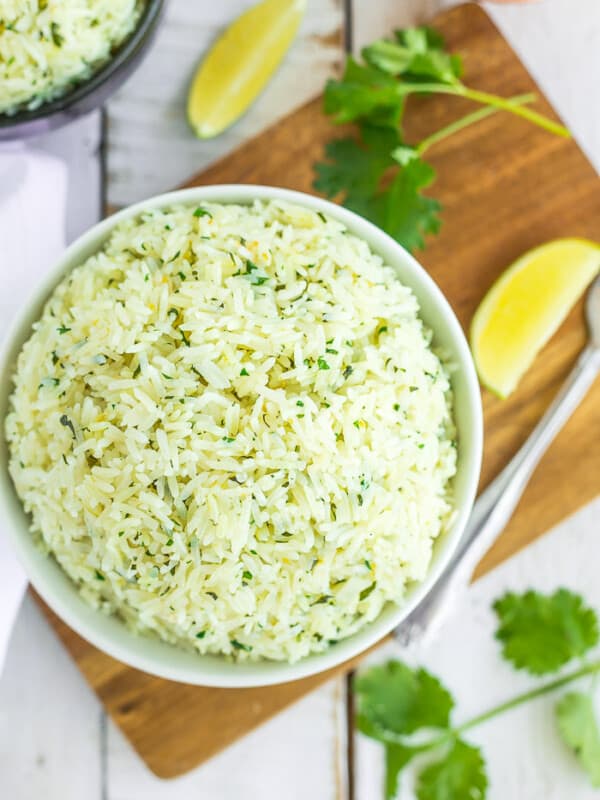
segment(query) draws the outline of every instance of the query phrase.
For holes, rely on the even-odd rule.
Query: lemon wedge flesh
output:
[[[600,245],[583,239],[566,238],[549,242],[526,253],[504,272],[487,293],[476,312],[471,325],[471,347],[476,365],[482,384],[503,398],[511,393],[540,350],[555,332],[575,303],[600,270]]]
[[[295,37],[305,9],[306,0],[263,0],[236,19],[216,42],[200,66],[193,80],[188,97],[188,117],[190,124],[199,138],[210,138],[219,134],[241,116],[262,90],[280,63]]]

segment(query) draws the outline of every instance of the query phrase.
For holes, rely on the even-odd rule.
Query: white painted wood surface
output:
[[[549,592],[563,586],[581,593],[594,608],[600,611],[600,586],[596,567],[600,546],[598,535],[600,504],[598,500],[559,526],[476,583],[470,592],[468,600],[446,624],[438,639],[424,647],[408,653],[393,642],[366,658],[366,663],[398,657],[414,665],[423,665],[437,676],[452,690],[457,702],[454,719],[458,724],[540,683],[516,671],[500,658],[498,643],[492,638],[496,625],[491,603],[506,591],[520,592],[532,588]],[[561,743],[556,733],[553,708],[559,693],[542,698],[505,714],[465,734],[465,739],[481,747],[487,760],[490,783],[489,800],[593,800],[598,797],[571,755]],[[355,770],[356,800],[380,800],[382,772],[381,748],[357,733]],[[400,800],[413,800],[410,771],[399,793]],[[598,692],[598,709],[600,713],[600,696]]]
[[[0,680],[0,798],[10,800],[237,800],[241,798],[334,800],[347,798],[344,687],[342,680],[330,683],[202,767],[179,780],[162,782],[152,776],[111,723],[31,601],[26,599],[13,637],[6,669]],[[188,132],[183,112],[185,89],[197,57],[225,22],[249,4],[249,0],[222,0],[216,3],[171,0],[167,22],[145,65],[111,103],[109,133],[109,201],[122,204],[170,188],[316,92],[337,59],[335,47],[322,42],[341,24],[342,0],[311,0],[303,32],[292,53],[256,106],[223,138],[210,143],[197,142]],[[600,512],[599,500],[475,586],[463,615],[421,659],[442,675],[458,694],[460,717],[518,689],[521,680],[499,664],[490,635],[489,600],[506,587],[551,587],[563,583],[578,587],[600,607],[596,565],[600,548],[595,536]],[[493,13],[498,23],[577,136],[596,165],[600,165],[600,115],[595,104],[600,73],[600,7],[597,0],[544,0],[526,7],[496,7]],[[492,783],[490,800],[563,800],[566,796],[586,800],[594,796],[554,737],[548,703],[541,703],[488,725],[473,737],[488,753]],[[354,48],[398,26],[423,19],[442,4],[442,0],[353,0]],[[381,764],[377,747],[361,737],[355,737],[356,800],[379,800]],[[85,148],[84,136],[77,146]]]
[[[186,120],[186,98],[191,78],[202,54],[228,21],[252,4],[252,0],[221,0],[217,3],[186,0],[171,0],[167,6],[166,18],[151,54],[124,87],[108,104],[108,199],[111,204],[124,205],[170,189],[200,170],[317,93],[340,60],[340,47],[333,42],[343,25],[342,0],[307,0],[307,11],[298,36],[280,69],[257,101],[237,124],[216,139],[202,141],[195,138]]]

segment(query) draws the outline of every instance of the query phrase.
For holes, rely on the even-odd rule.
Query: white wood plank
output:
[[[600,70],[600,6],[596,0],[554,0],[520,6],[485,3],[485,7],[528,69],[542,90],[573,132],[577,140],[596,168],[600,171],[600,116],[597,105]]]
[[[395,29],[423,23],[427,21],[444,5],[448,5],[450,0],[415,0],[379,0],[373,3],[362,0],[352,0],[353,28],[352,44],[354,53],[359,53],[362,47],[379,38],[390,36]]]
[[[600,503],[598,499],[475,584],[467,599],[446,624],[437,638],[429,644],[408,652],[393,642],[368,657],[367,664],[399,657],[412,665],[423,664],[451,688],[458,702],[454,720],[459,723],[531,686],[534,682],[524,674],[517,673],[501,659],[497,642],[493,638],[495,619],[490,607],[493,600],[508,590],[523,591],[531,587],[543,591],[551,591],[562,585],[581,593],[594,608],[600,610],[600,585],[597,574]],[[490,785],[488,800],[529,800],[533,798],[593,800],[597,795],[571,756],[558,740],[553,715],[554,698],[546,697],[500,717],[469,733],[465,738],[483,747],[488,766]],[[381,749],[357,733],[355,740],[356,800],[380,800],[382,772]],[[399,795],[402,800],[413,800],[412,773],[408,771]]]
[[[126,204],[172,188],[319,92],[340,59],[341,49],[333,40],[342,26],[341,0],[308,0],[307,11],[298,37],[279,70],[265,90],[241,121],[216,139],[201,141],[194,136],[186,121],[186,97],[191,77],[201,57],[224,25],[252,3],[247,0],[222,0],[218,3],[190,2],[186,0],[173,0],[168,4],[166,17],[153,48],[143,65],[108,105],[109,122],[108,137],[109,203]]]
[[[341,800],[346,797],[345,741],[338,736],[339,728],[345,728],[344,680],[328,683],[191,773],[171,781],[162,781],[150,774],[118,729],[110,723],[108,758],[108,796],[110,800],[236,800],[247,798],[298,800]]]
[[[101,785],[99,724],[101,716],[100,704],[85,683],[77,668],[49,627],[31,598],[26,596],[11,641],[4,671],[0,680],[0,796],[5,800],[31,800],[36,797],[49,800],[101,800]]]

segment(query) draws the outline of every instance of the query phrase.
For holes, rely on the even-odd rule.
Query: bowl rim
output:
[[[101,620],[115,619],[82,603],[72,602],[75,585],[61,568],[63,588],[49,574],[44,565],[49,559],[39,554],[27,527],[17,516],[22,507],[8,473],[5,435],[2,423],[0,462],[0,508],[7,518],[7,537],[36,591],[57,616],[95,647],[127,665],[162,678],[190,684],[228,688],[259,687],[300,679],[325,671],[359,655],[381,640],[411,612],[437,581],[457,547],[472,509],[479,480],[483,446],[483,421],[480,391],[472,358],[464,333],[450,305],[435,282],[413,256],[379,228],[355,213],[322,198],[289,189],[248,184],[226,184],[194,187],[158,195],[118,211],[92,227],[69,246],[13,320],[0,349],[0,373],[6,378],[1,385],[0,412],[3,421],[11,391],[15,357],[31,334],[32,310],[41,308],[59,281],[93,252],[98,250],[116,225],[143,212],[176,204],[212,202],[249,204],[255,200],[280,200],[323,212],[346,225],[351,232],[366,241],[375,253],[392,252],[397,263],[410,272],[419,289],[407,282],[414,292],[425,294],[444,323],[463,380],[470,441],[460,471],[463,476],[464,490],[451,529],[445,534],[425,579],[412,588],[404,604],[384,611],[357,633],[336,643],[323,652],[305,657],[294,663],[274,661],[242,662],[229,662],[224,657],[185,653],[190,663],[184,663],[183,649],[161,642],[159,647],[178,654],[179,664],[157,656],[150,644],[154,638],[133,634],[119,621],[124,633],[118,637],[106,632]],[[222,674],[216,669],[203,669],[203,662],[215,663],[215,659],[223,664]]]

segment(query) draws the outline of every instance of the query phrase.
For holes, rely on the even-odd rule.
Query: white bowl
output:
[[[400,623],[432,587],[459,542],[474,501],[479,475],[482,450],[482,415],[479,388],[469,349],[460,326],[450,306],[436,285],[414,258],[382,231],[356,214],[322,199],[301,193],[277,188],[246,185],[224,185],[193,188],[162,195],[123,210],[96,225],[70,246],[14,326],[0,356],[0,421],[4,421],[17,354],[31,332],[31,325],[40,315],[45,301],[62,276],[98,250],[118,223],[148,209],[180,203],[198,204],[206,201],[248,203],[256,199],[280,199],[323,212],[345,224],[350,231],[369,243],[372,249],[397,271],[400,280],[411,288],[419,300],[422,318],[434,333],[434,343],[447,351],[457,368],[452,377],[456,422],[458,430],[458,467],[455,479],[456,517],[451,529],[436,543],[430,568],[425,581],[411,588],[405,603],[400,607],[389,605],[378,618],[356,634],[333,645],[326,652],[305,658],[294,664],[266,661],[255,663],[235,663],[218,656],[192,654],[158,640],[135,635],[118,619],[94,610],[83,601],[72,582],[52,558],[42,555],[34,545],[28,519],[16,494],[7,469],[8,453],[4,437],[0,451],[0,513],[5,520],[7,534],[35,589],[58,616],[88,641],[115,658],[141,670],[172,680],[201,685],[225,687],[246,687],[280,683],[301,678],[326,670],[355,656],[381,639]]]

